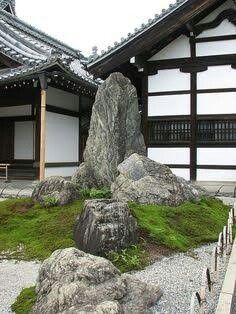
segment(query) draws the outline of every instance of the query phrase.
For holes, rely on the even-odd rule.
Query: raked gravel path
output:
[[[211,244],[200,247],[194,251],[193,257],[189,254],[182,253],[173,255],[169,257],[165,257],[145,269],[145,270],[135,273],[135,276],[146,283],[159,284],[163,292],[163,296],[158,303],[153,309],[153,313],[158,314],[185,314],[190,312],[190,304],[192,293],[199,291],[200,293],[201,278],[204,267],[210,267],[211,261],[211,256],[213,249],[216,244]],[[207,313],[215,313],[216,308],[221,287],[225,273],[225,264],[222,260],[221,269],[217,286],[215,286],[214,295],[209,297],[209,292],[207,295],[208,304],[207,305]],[[197,302],[196,303],[196,310],[198,309]]]
[[[23,288],[34,286],[37,278],[38,271],[40,264],[33,262],[26,262],[8,261],[2,260],[4,261],[0,261],[0,314],[12,313],[10,306],[12,305]]]
[[[182,253],[173,255],[168,257],[164,257],[142,271],[132,273],[139,279],[150,284],[158,284],[161,288],[164,294],[158,303],[153,309],[153,313],[158,314],[184,314],[189,313],[191,297],[192,293],[200,290],[201,278],[203,267],[210,267],[212,250],[215,244],[210,244],[199,248],[190,253]],[[20,292],[23,288],[33,286],[35,283],[39,268],[39,264],[31,262],[0,261],[0,314],[12,313],[10,307]],[[214,297],[206,298],[211,301],[208,305],[207,314],[214,313],[217,303],[217,298],[220,292],[221,285],[223,281],[224,275],[225,263],[222,262],[219,279],[219,283],[215,288]]]

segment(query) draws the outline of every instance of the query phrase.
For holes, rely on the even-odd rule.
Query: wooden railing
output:
[[[5,176],[3,176],[1,177],[0,175],[0,179],[4,179],[2,180],[8,181],[8,166],[9,168],[10,164],[0,164],[0,170],[4,170],[5,172]]]
[[[228,219],[227,224],[219,235],[217,244],[214,248],[212,254],[211,265],[210,269],[205,267],[202,273],[202,278],[200,291],[193,293],[191,298],[190,307],[190,314],[194,314],[197,310],[201,314],[206,314],[207,297],[206,299],[207,291],[211,292],[209,297],[213,294],[214,290],[214,286],[216,285],[219,280],[219,273],[220,269],[219,264],[222,263],[227,264],[228,256],[230,255],[233,243],[233,233],[232,229],[233,225],[236,220],[236,202],[230,210]],[[198,304],[198,308],[196,308],[196,303]]]

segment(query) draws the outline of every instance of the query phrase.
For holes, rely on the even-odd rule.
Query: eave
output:
[[[54,62],[48,62],[44,64],[39,66],[29,67],[20,67],[17,69],[11,69],[10,76],[8,72],[5,78],[0,76],[0,86],[3,88],[8,89],[9,87],[24,86],[26,82],[32,81],[33,83],[39,80],[39,74],[45,73],[47,78],[51,82],[53,81],[64,89],[65,85],[65,82],[77,93],[83,92],[93,97],[97,90],[98,85],[90,78],[82,77],[73,72],[68,66],[64,64],[59,60],[55,60]]]
[[[119,45],[107,53],[98,58],[94,61],[91,61],[87,66],[88,71],[97,77],[103,77],[114,69],[127,62],[133,57],[142,54],[144,54],[150,50],[161,41],[180,29],[180,28],[185,26],[203,12],[218,3],[222,3],[222,0],[189,0],[185,2],[175,10],[163,18],[157,21],[157,23],[150,27],[145,29],[135,37]]]

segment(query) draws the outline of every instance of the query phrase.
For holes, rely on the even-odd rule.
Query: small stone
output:
[[[77,199],[78,199],[78,191],[76,186],[74,183],[67,181],[63,178],[58,176],[53,176],[55,177],[50,177],[43,180],[36,185],[32,194],[32,198],[34,201],[38,201],[40,204],[44,205],[45,202],[47,198],[51,198],[55,199],[56,204],[62,206],[68,204]]]
[[[78,248],[91,254],[102,255],[111,251],[123,249],[137,242],[137,223],[135,219],[131,214],[130,210],[127,204],[122,202],[117,202],[113,200],[90,200],[85,202],[84,208],[81,214],[76,221],[74,231],[74,238]]]

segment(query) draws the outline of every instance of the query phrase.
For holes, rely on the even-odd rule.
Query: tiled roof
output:
[[[62,69],[63,73],[66,73],[71,76],[76,80],[81,80],[95,87],[97,86],[97,84],[89,75],[88,77],[85,71],[85,73],[79,72],[77,72],[77,65],[75,70],[74,68],[73,70],[73,61],[71,65],[67,60],[62,60],[61,58],[53,57],[52,58],[45,62],[39,64],[31,65],[23,65],[16,68],[8,69],[4,69],[0,70],[0,85],[5,84],[12,81],[16,81],[18,79],[22,79],[27,78],[36,73],[39,73],[52,67],[56,65]]]
[[[84,68],[82,56],[79,52],[29,25],[25,23],[18,18],[5,11],[0,8],[0,53],[19,63],[19,67],[12,69],[4,69],[0,70],[0,83],[23,76],[30,74],[33,72],[47,68],[56,63],[60,63],[61,67],[72,75],[77,76],[77,78],[96,86],[96,83]]]
[[[168,9],[163,9],[161,13],[160,14],[156,14],[154,18],[153,19],[149,19],[147,23],[146,24],[142,24],[139,28],[135,28],[134,32],[132,33],[128,33],[127,37],[125,38],[121,38],[120,42],[114,42],[114,46],[109,46],[105,51],[101,51],[101,55],[95,55],[90,57],[89,64],[89,66],[101,60],[109,55],[114,53],[116,51],[122,47],[126,45],[144,33],[164,19],[169,15],[179,8],[189,0],[178,0],[174,3],[169,5]]]
[[[13,11],[14,15],[15,13],[15,0],[0,0],[0,7],[1,9],[5,9],[8,5],[11,5],[11,7]]]

